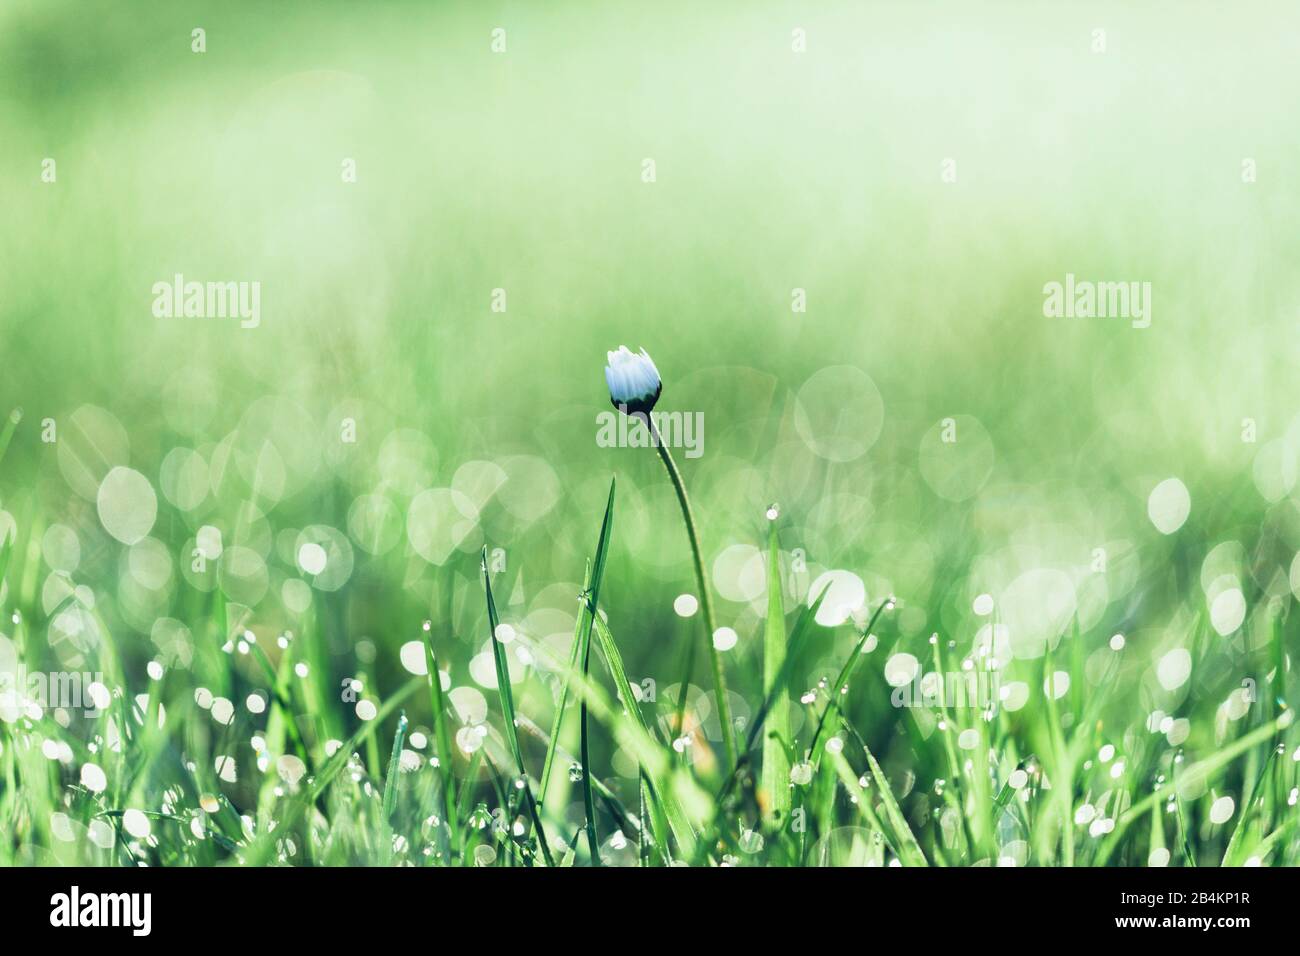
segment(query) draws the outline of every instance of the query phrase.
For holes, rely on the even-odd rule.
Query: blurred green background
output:
[[[584,559],[592,552],[610,474],[620,478],[613,557],[603,597],[633,677],[675,683],[700,625],[671,607],[694,584],[672,488],[650,450],[596,446],[606,349],[645,346],[666,380],[660,408],[704,413],[704,457],[683,464],[720,600],[719,621],[741,636],[725,659],[736,695],[752,709],[759,689],[765,508],[776,501],[791,598],[831,568],[861,579],[869,606],[893,592],[903,601],[885,649],[923,655],[931,632],[969,644],[971,600],[1046,569],[1064,576],[1089,650],[1129,634],[1128,674],[1145,696],[1115,701],[1121,723],[1144,719],[1148,706],[1216,705],[1252,671],[1249,653],[1266,639],[1252,612],[1273,597],[1289,607],[1300,527],[1296,495],[1300,208],[1292,178],[1300,161],[1300,18],[1293,4],[430,3],[118,4],[16,0],[0,9],[0,403],[24,412],[0,471],[0,518],[43,551],[46,574],[89,585],[124,654],[140,665],[176,639],[157,619],[181,620],[202,662],[209,595],[251,608],[239,624],[272,634],[316,614],[337,676],[352,673],[360,640],[363,666],[397,681],[396,650],[427,616],[461,648],[450,655],[453,683],[470,684],[486,638],[477,549],[503,549],[503,617],[565,651]],[[1066,277],[1152,283],[1152,323],[1043,317],[1043,285]],[[151,286],[179,272],[191,281],[259,281],[262,321],[153,317]],[[1199,651],[1194,681],[1170,692],[1151,667],[1207,609],[1224,574],[1236,581],[1253,616]],[[147,476],[159,506],[148,544],[125,548],[103,528],[100,482],[118,464]],[[1172,536],[1152,527],[1147,498],[1169,476],[1189,489],[1190,517]],[[833,672],[854,634],[845,626],[826,639],[803,680]],[[202,574],[188,569],[202,527],[220,529],[224,553]],[[325,546],[328,572],[313,579],[296,561],[305,540]],[[545,720],[546,688],[524,681],[520,707]],[[1056,612],[1030,576],[1019,613]],[[130,488],[116,493],[127,512],[142,503]],[[56,421],[57,443],[40,441],[45,418]],[[206,53],[191,52],[193,29],[205,30]],[[888,716],[884,694],[860,705]]]

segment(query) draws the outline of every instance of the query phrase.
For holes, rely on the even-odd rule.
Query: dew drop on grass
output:
[[[296,786],[305,775],[307,769],[305,763],[295,755],[282,755],[276,762],[277,773],[281,779],[292,786]]]
[[[972,609],[977,616],[986,616],[992,612],[994,604],[992,596],[987,593],[982,593],[973,600]]]
[[[151,834],[150,820],[144,813],[137,809],[127,809],[122,817],[122,824],[125,830],[132,836],[138,839],[145,839]]]
[[[76,838],[71,819],[67,814],[60,812],[53,812],[50,818],[50,830],[55,837],[63,842],[74,842]]]
[[[80,776],[81,784],[93,793],[101,793],[106,789],[107,781],[104,771],[97,765],[93,763],[87,763],[82,766]]]
[[[813,772],[811,764],[807,762],[800,762],[792,766],[790,772],[790,781],[796,785],[805,786],[811,783]]]
[[[210,713],[212,717],[217,723],[224,725],[228,725],[233,722],[235,710],[233,703],[225,697],[218,697],[212,700]]]
[[[1184,684],[1190,676],[1192,665],[1191,654],[1184,648],[1176,648],[1163,655],[1157,665],[1156,672],[1157,679],[1163,688],[1168,691],[1176,690]]]
[[[1212,823],[1220,825],[1231,819],[1235,811],[1235,800],[1230,796],[1225,795],[1216,799],[1212,804],[1209,815]]]
[[[815,617],[816,622],[825,627],[836,627],[848,621],[855,611],[863,607],[866,601],[865,585],[859,576],[848,570],[829,570],[818,576],[809,588],[807,600],[810,606],[825,588],[825,595]]]
[[[471,754],[481,748],[484,739],[471,727],[463,727],[456,733],[456,742],[461,751],[466,754]]]
[[[1117,633],[1110,638],[1109,645],[1112,650],[1117,652],[1125,648],[1126,640],[1123,634]]]
[[[325,569],[329,558],[324,548],[318,543],[309,541],[302,544],[297,555],[297,561],[301,570],[310,575],[320,575]]]
[[[1044,681],[1044,694],[1052,699],[1061,699],[1068,693],[1070,685],[1070,676],[1068,672],[1057,670]]]
[[[425,645],[422,641],[417,640],[404,643],[401,647],[399,653],[399,658],[403,666],[409,673],[417,675],[428,675],[427,660]]]
[[[358,718],[363,721],[368,721],[373,720],[376,716],[378,711],[376,706],[371,700],[362,700],[357,702],[355,710]]]
[[[153,527],[157,514],[157,500],[154,490],[145,476],[129,468],[118,466],[111,469],[100,484],[97,495],[97,508],[101,523],[110,535],[122,544],[133,545],[145,538]]]
[[[105,850],[112,848],[115,842],[115,836],[112,828],[104,819],[95,819],[87,826],[87,835],[91,842],[98,847]]]
[[[738,641],[738,635],[732,628],[723,626],[717,629],[713,635],[713,644],[715,649],[723,652],[728,651],[734,648]]]
[[[99,681],[95,681],[88,685],[87,690],[88,695],[97,710],[107,710],[111,705],[112,697],[107,687]]]
[[[1239,629],[1244,621],[1247,611],[1246,601],[1240,587],[1230,587],[1223,590],[1214,597],[1210,609],[1210,617],[1211,623],[1217,633],[1222,636],[1231,635]]]
[[[214,760],[214,768],[222,781],[230,783],[237,783],[237,770],[234,758],[226,755],[217,755]]]
[[[1148,501],[1148,516],[1158,531],[1166,536],[1172,534],[1181,528],[1189,516],[1191,503],[1188,490],[1182,481],[1175,477],[1160,482],[1151,492]]]
[[[1191,730],[1191,722],[1184,717],[1170,720],[1167,727],[1161,726],[1168,742],[1171,746],[1179,746],[1185,743],[1190,736]]]
[[[884,676],[888,684],[893,687],[902,687],[912,682],[915,678],[919,670],[919,662],[916,657],[909,653],[901,652],[893,655],[887,660],[884,666]]]
[[[568,777],[571,783],[578,783],[582,781],[583,777],[583,770],[581,765],[577,763],[572,763],[568,770]]]

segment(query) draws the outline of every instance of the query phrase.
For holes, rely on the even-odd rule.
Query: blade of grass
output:
[[[606,622],[597,615],[593,617],[594,631],[607,667],[615,683],[616,689],[625,711],[646,735],[650,737],[650,732],[627,677],[620,653]],[[652,782],[642,771],[639,775],[651,791],[652,811],[656,802],[663,801],[664,811],[675,830],[684,830],[689,826],[672,793],[660,794]],[[653,811],[651,815],[655,838],[661,846],[666,846],[666,834],[663,827],[663,822]]]
[[[1248,819],[1252,815],[1253,806],[1277,754],[1277,746],[1270,746],[1267,757],[1255,778],[1249,791],[1244,794],[1241,803],[1241,810],[1221,862],[1221,866],[1232,866],[1237,864],[1237,853]]]
[[[862,651],[866,643],[870,639],[874,625],[885,610],[894,608],[895,599],[891,596],[881,603],[868,622],[860,639],[844,664],[836,681],[831,690],[830,699],[819,720],[810,748],[811,759],[814,763],[819,759],[821,741],[831,714],[838,715],[840,699],[862,657]]]
[[[243,861],[247,865],[265,865],[273,855],[278,838],[276,833],[290,832],[309,806],[317,801],[347,764],[357,746],[374,735],[383,721],[420,687],[420,678],[416,677],[407,682],[379,708],[374,718],[364,723],[324,764],[309,786],[291,800],[282,815],[276,831],[264,834],[251,845]]]
[[[788,699],[783,687],[778,687],[777,680],[782,671],[786,655],[786,638],[777,530],[774,520],[770,525],[767,583],[768,597],[764,634],[763,687],[765,698],[773,699],[767,717],[768,730],[763,739],[762,772],[762,789],[767,801],[766,823],[773,826],[782,826],[790,813],[791,799],[789,783],[790,765],[783,742],[790,739],[790,720]]]
[[[863,748],[872,776],[880,793],[882,801],[899,845],[900,857],[907,865],[918,866],[927,866],[928,862],[893,793],[890,783],[870,749],[864,746]]]
[[[1190,767],[1183,774],[1183,780],[1188,788],[1194,790],[1200,787],[1208,776],[1227,764],[1242,753],[1281,730],[1291,725],[1293,718],[1292,711],[1284,711],[1276,718],[1263,724]],[[1128,808],[1116,821],[1116,825],[1093,862],[1097,866],[1103,866],[1115,849],[1128,826],[1136,820],[1154,804],[1164,799],[1164,793],[1156,789]],[[1190,776],[1191,784],[1186,782]]]
[[[382,836],[383,842],[380,848],[380,860],[385,865],[389,865],[392,859],[394,836],[393,815],[396,807],[398,778],[400,773],[400,759],[407,726],[405,711],[400,712],[387,769],[382,806]]]
[[[585,681],[589,673],[592,628],[598,612],[600,586],[602,582],[612,528],[613,510],[616,487],[616,478],[611,478],[609,493],[594,558],[590,592],[587,598],[587,606],[581,616],[583,622],[581,644],[579,652],[582,662],[582,674]],[[589,746],[588,704],[585,698],[580,702],[580,759],[582,766],[582,782],[589,851],[593,865],[601,866],[596,827],[594,801],[591,788],[591,772]]]
[[[570,693],[567,676],[561,683],[561,695],[552,722],[537,799],[539,803],[544,806],[556,754],[559,745],[560,733]],[[581,634],[584,616],[585,598],[580,598],[580,607],[574,623],[574,636],[570,646],[569,665],[570,671],[577,666],[581,645]],[[585,565],[582,589],[583,596],[588,592],[591,582],[591,563],[589,559]]]
[[[406,713],[402,711],[399,716],[397,728],[395,733],[387,771],[383,801],[383,809],[385,820],[391,824],[393,814],[396,806],[398,777],[400,773],[400,760],[407,727]]]
[[[460,855],[462,851],[461,833],[456,788],[452,767],[453,753],[450,734],[448,729],[439,662],[433,643],[431,624],[425,622],[425,643],[427,679],[429,686],[439,764],[439,774],[441,778],[441,791],[446,805],[447,823],[451,836],[451,849],[453,854]]]
[[[486,545],[483,550],[482,563],[492,648],[495,662],[499,694],[503,710],[505,735],[518,769],[528,809],[542,854],[548,867],[553,867],[554,863],[545,832],[528,780],[526,767],[519,744],[512,690],[504,646],[497,636],[499,622],[491,587]]]

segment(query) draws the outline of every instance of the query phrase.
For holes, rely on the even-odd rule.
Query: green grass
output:
[[[1135,5],[917,4],[506,4],[380,0],[364,5],[171,3],[123,20],[104,1],[20,0],[0,10],[0,629],[0,670],[92,675],[100,711],[0,701],[0,865],[788,866],[819,865],[1239,866],[1300,864],[1296,658],[1300,588],[1300,428],[1294,396],[1297,239],[1300,93],[1294,75],[1295,4],[1185,11]],[[704,415],[702,455],[599,445],[603,353],[624,343],[650,351],[665,379],[659,409]],[[1044,317],[1042,287],[1066,275],[1153,283],[1153,325]],[[152,315],[150,286],[179,272],[198,281],[259,281],[262,324]],[[913,672],[995,681],[988,700],[911,699]],[[1163,534],[1148,513],[1153,489],[1176,475],[1191,495],[1186,522]],[[207,53],[189,49],[196,24],[207,29]],[[105,482],[120,467],[146,484]]]
[[[199,660],[235,700],[255,687],[265,690],[267,729],[238,703],[230,727],[219,726],[195,701],[195,669],[169,669],[140,685],[141,702],[124,693],[97,717],[11,714],[0,726],[0,860],[6,863],[317,864],[561,866],[590,865],[879,863],[911,866],[997,863],[1052,865],[1144,864],[1177,849],[1174,865],[1293,862],[1294,789],[1297,783],[1283,624],[1276,621],[1261,654],[1284,665],[1271,675],[1272,713],[1220,721],[1221,740],[1200,747],[1196,760],[1136,721],[1115,723],[1133,695],[1133,675],[1111,666],[1091,675],[1081,661],[1122,654],[1072,622],[1056,650],[1040,660],[1007,661],[1003,681],[1024,675],[1040,684],[1057,668],[1091,690],[1077,713],[1064,707],[1072,698],[1031,692],[1024,707],[934,699],[919,708],[880,708],[892,691],[881,677],[882,645],[898,642],[895,598],[882,598],[860,626],[820,627],[825,589],[787,616],[778,518],[771,521],[764,564],[768,585],[762,622],[762,698],[732,771],[699,720],[682,743],[671,696],[648,697],[629,676],[615,628],[636,635],[638,627],[600,599],[614,531],[612,483],[567,652],[559,653],[520,629],[502,627],[487,549],[479,558],[497,705],[480,722],[453,706],[439,679],[442,644],[431,627],[418,643],[427,674],[392,686],[346,741],[326,742],[307,679],[294,675],[307,635],[270,644],[260,640]],[[930,642],[934,674],[956,661],[983,661],[977,645],[934,638]],[[845,647],[835,677],[808,691],[794,676],[834,647]],[[11,535],[0,552],[8,580],[24,581],[33,550]],[[102,642],[95,664],[108,673],[131,673],[115,639]],[[568,763],[582,799],[576,826],[554,770]],[[80,783],[82,762],[102,767],[110,786],[99,792]],[[566,715],[578,711],[580,762],[566,755]],[[125,814],[136,808],[151,821],[147,838],[124,829]],[[520,685],[510,679],[511,653],[538,664]],[[631,757],[626,765],[596,763],[595,741]],[[9,614],[40,621],[40,605],[23,606],[8,588]],[[380,778],[365,754],[371,741],[390,750]],[[256,731],[261,737],[260,767],[235,741]],[[297,777],[281,768],[280,754],[294,755],[307,771]],[[1210,812],[1215,799],[1236,795],[1227,817]],[[423,753],[407,749],[418,727],[421,732]],[[590,665],[592,651],[605,663],[603,677]],[[976,615],[961,630],[976,636]],[[219,617],[207,633],[226,629]]]

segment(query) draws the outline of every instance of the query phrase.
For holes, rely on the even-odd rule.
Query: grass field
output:
[[[1300,864],[1300,739],[1296,731],[1300,518],[1298,128],[1300,20],[1292,4],[607,3],[166,4],[136,18],[113,4],[18,0],[0,16],[0,865],[887,866],[1268,866]],[[619,345],[647,349],[662,376],[663,449],[613,408],[603,369]]]

